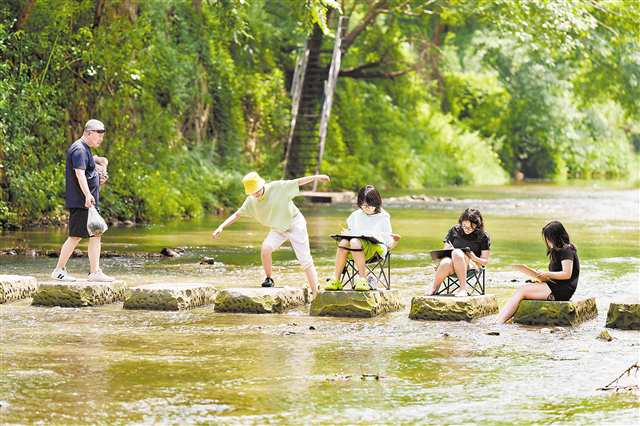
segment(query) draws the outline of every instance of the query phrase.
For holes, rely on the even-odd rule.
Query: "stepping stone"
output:
[[[347,291],[326,291],[322,292],[313,300],[310,310],[310,315],[317,316],[350,317],[374,317],[381,314],[400,310],[403,306],[396,290]]]
[[[109,282],[99,282],[81,281],[69,282],[51,281],[40,284],[38,289],[33,295],[32,305],[37,306],[83,307],[101,305],[124,301],[127,291],[127,287],[125,283],[121,281]]]
[[[281,287],[263,288],[261,287],[249,287],[245,288],[230,288],[219,290],[216,295],[214,310],[218,312],[249,313],[282,313],[289,309],[299,306],[306,305],[308,296],[307,297],[307,288]]]
[[[413,298],[409,315],[409,319],[420,320],[451,321],[470,321],[477,318],[498,313],[498,305],[494,295],[486,294],[485,295],[461,297],[445,296],[418,296]]]
[[[537,325],[573,326],[590,319],[597,318],[597,310],[595,298],[591,298],[573,301],[549,301],[527,300],[521,301],[517,310],[513,318],[513,322],[522,324]]]
[[[607,314],[606,327],[630,330],[640,330],[640,304],[636,303],[629,303],[625,304],[621,303],[611,303]]]
[[[159,283],[140,286],[129,289],[128,294],[124,302],[124,309],[141,309],[152,310],[175,311],[190,309],[195,307],[207,305],[214,303],[216,290],[212,285],[195,283],[174,283],[170,284],[166,283]]]
[[[10,275],[0,275],[0,304],[15,301],[29,297],[37,290],[38,286],[36,279],[30,276]]]

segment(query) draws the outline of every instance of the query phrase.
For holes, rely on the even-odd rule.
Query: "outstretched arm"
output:
[[[232,224],[237,221],[240,217],[240,215],[237,210],[236,212],[235,212],[231,215],[221,224],[216,228],[212,234],[213,238],[215,239],[219,238],[225,227]]]
[[[321,183],[330,181],[330,179],[328,175],[311,175],[313,176],[300,177],[302,178],[295,179],[299,186],[303,186],[314,181],[322,182]]]

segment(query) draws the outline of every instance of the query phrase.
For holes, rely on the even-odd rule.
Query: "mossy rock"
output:
[[[611,303],[609,307],[607,316],[606,327],[629,330],[640,330],[640,304],[636,303],[630,303],[626,304],[620,303]]]
[[[447,296],[420,296],[412,298],[411,309],[409,315],[409,319],[420,320],[451,321],[470,321],[477,318],[498,313],[498,305],[495,296],[489,294],[480,296],[455,297]]]
[[[218,312],[249,313],[282,313],[289,309],[304,305],[307,301],[307,288],[281,287],[263,288],[259,288],[229,288],[221,290],[216,294],[214,310]]]
[[[213,304],[215,300],[215,288],[208,284],[184,283],[185,284],[163,283],[139,286],[129,289],[128,294],[124,302],[124,309],[141,309],[152,310],[175,311],[184,310],[206,305]]]
[[[513,319],[515,323],[535,325],[573,326],[583,322],[597,317],[597,310],[595,298],[572,301],[549,301],[527,300],[521,301]]]
[[[38,284],[35,278],[30,276],[10,275],[0,275],[0,304],[11,302],[29,297],[38,289]]]
[[[55,281],[49,282],[41,283],[38,289],[33,295],[32,305],[37,306],[83,307],[96,306],[124,301],[127,291],[127,287],[125,283],[121,281],[109,282],[92,282],[86,281],[64,282]]]
[[[370,291],[326,291],[319,294],[314,300],[311,305],[310,314],[316,316],[353,317],[374,317],[381,314],[400,310],[403,306],[396,290],[372,290]]]

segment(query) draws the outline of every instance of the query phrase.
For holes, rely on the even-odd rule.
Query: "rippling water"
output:
[[[310,318],[303,309],[280,315],[247,315],[215,314],[209,306],[179,313],[123,310],[120,304],[84,309],[37,308],[24,301],[0,306],[1,333],[0,420],[4,423],[244,423],[531,423],[628,424],[640,422],[638,395],[597,391],[636,361],[640,353],[640,332],[611,330],[612,342],[595,339],[604,325],[608,303],[623,300],[638,301],[640,294],[640,235],[638,190],[585,187],[576,188],[537,186],[449,190],[440,194],[454,197],[451,201],[408,207],[400,203],[388,206],[395,231],[404,236],[394,255],[393,283],[407,306],[402,311],[372,319]],[[508,269],[510,262],[526,262],[542,268],[546,263],[539,229],[550,219],[563,220],[578,248],[583,269],[576,297],[597,297],[599,317],[574,328],[549,328],[509,325],[499,328],[499,336],[487,335],[495,317],[487,317],[470,323],[410,321],[407,317],[411,297],[421,293],[434,273],[427,258],[465,206],[479,206],[493,241],[487,288],[502,303],[524,279]],[[105,236],[105,250],[156,251],[163,247],[186,247],[186,255],[178,259],[111,258],[103,260],[104,269],[132,284],[181,281],[214,283],[218,287],[257,284],[262,278],[257,250],[266,231],[250,222],[240,222],[224,232],[222,240],[212,241],[209,234],[221,218],[211,218],[198,222],[111,229]],[[345,207],[314,207],[303,210],[308,219],[314,257],[323,277],[330,275],[335,244],[326,236],[338,229],[350,211]],[[0,247],[58,248],[64,238],[64,230],[39,230],[0,235]],[[0,273],[20,273],[45,278],[55,263],[55,258],[0,257]],[[304,278],[289,248],[275,256],[277,283],[303,286]],[[79,276],[88,268],[86,259],[72,259],[69,268]],[[203,255],[216,257],[217,264],[201,266],[196,261]]]

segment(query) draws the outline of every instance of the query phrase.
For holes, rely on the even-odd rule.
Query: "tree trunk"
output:
[[[20,12],[14,26],[14,30],[17,31],[23,29],[27,22],[32,12],[36,2],[36,0],[28,0]]]
[[[104,11],[105,1],[106,0],[96,0],[96,6],[94,15],[94,19],[92,28],[95,29],[99,27],[102,16]]]

